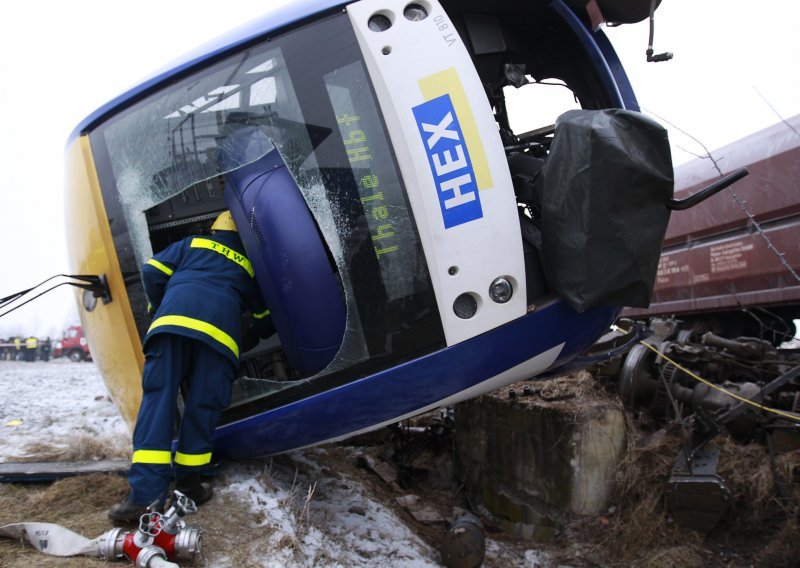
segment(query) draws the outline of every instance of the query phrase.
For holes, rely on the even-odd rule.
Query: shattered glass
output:
[[[438,344],[443,338],[428,270],[404,188],[361,55],[347,17],[339,13],[319,23],[325,50],[315,43],[316,34],[303,29],[248,48],[170,84],[108,120],[98,129],[110,174],[104,178],[113,182],[138,267],[154,255],[148,218],[151,209],[179,196],[188,189],[259,160],[277,147],[315,220],[335,266],[346,304],[346,326],[340,350],[326,368],[308,379],[337,371],[374,357],[399,356]],[[184,224],[211,218],[219,208],[219,200],[214,207],[177,221]],[[240,137],[230,135],[244,128],[259,130],[263,135],[250,137],[242,148]],[[251,378],[242,392],[243,399],[252,399],[259,379]],[[159,231],[171,225],[173,219],[161,213]],[[407,321],[424,322],[423,332],[411,330]],[[188,207],[176,200],[175,211],[185,215]],[[264,382],[264,394],[277,389]]]
[[[279,113],[286,120],[302,120],[279,48],[264,52],[246,51],[204,73],[202,77],[185,81],[119,117],[105,127],[103,132],[119,196],[134,247],[137,264],[141,265],[152,256],[145,211],[179,194],[192,185],[218,176],[261,157],[268,149],[240,154],[238,162],[228,162],[223,169],[216,159],[225,144],[227,131],[231,128],[253,122],[271,121]]]

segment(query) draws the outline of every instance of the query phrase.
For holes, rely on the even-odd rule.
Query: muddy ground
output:
[[[731,512],[707,535],[678,527],[671,519],[664,502],[664,487],[684,435],[679,424],[660,425],[630,414],[628,454],[619,468],[616,496],[605,515],[571,518],[549,543],[532,543],[503,535],[492,518],[483,515],[484,530],[493,542],[483,566],[588,566],[763,566],[772,568],[800,566],[800,450],[784,453],[771,465],[763,445],[756,442],[742,444],[723,434],[718,441],[721,451],[719,471],[734,497]],[[266,487],[309,487],[316,483],[321,496],[327,484],[354,484],[371,499],[389,508],[433,550],[434,561],[453,516],[471,507],[452,469],[453,448],[448,430],[441,428],[441,414],[434,413],[406,425],[413,430],[394,427],[364,437],[300,454],[221,465],[216,483],[220,486],[249,471]],[[252,566],[282,546],[283,560],[297,566],[327,566],[342,565],[332,554],[323,551],[309,558],[298,544],[303,529],[317,528],[325,538],[341,538],[327,529],[319,508],[308,507],[318,497],[301,492],[280,504],[293,516],[299,532],[276,543],[267,532],[253,533],[258,521],[245,502],[230,494],[220,493],[191,520],[204,528],[206,549],[211,552],[199,565],[214,566],[213,558],[225,558],[227,565]],[[44,485],[0,485],[0,525],[25,519],[46,519],[93,538],[109,529],[106,509],[125,498],[128,486],[120,476],[95,474]],[[0,568],[99,566],[101,561],[83,558],[62,559],[45,556],[14,542],[0,540]],[[419,496],[419,502],[428,508],[426,515],[415,515],[397,499],[411,494]],[[606,396],[602,388],[590,388],[589,396]],[[372,565],[366,551],[362,565]],[[402,468],[395,462],[402,456]]]

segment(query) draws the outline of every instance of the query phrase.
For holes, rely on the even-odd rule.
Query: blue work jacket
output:
[[[159,333],[172,333],[192,337],[204,342],[238,364],[241,342],[241,315],[251,309],[256,322],[255,331],[263,337],[271,325],[266,308],[257,287],[252,266],[242,251],[243,247],[237,232],[231,231],[218,231],[212,236],[191,236],[169,246],[154,256],[141,269],[146,296],[155,313],[153,321],[144,339],[145,346],[149,338]]]

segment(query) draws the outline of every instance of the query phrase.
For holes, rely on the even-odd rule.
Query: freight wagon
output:
[[[695,327],[731,337],[743,335],[760,337],[768,330],[770,342],[778,344],[791,338],[796,333],[791,322],[800,316],[800,159],[800,114],[728,145],[712,153],[714,159],[700,158],[677,167],[675,174],[675,198],[685,198],[724,174],[746,166],[751,173],[714,199],[704,202],[680,215],[673,215],[667,230],[651,305],[648,309],[627,309],[625,315],[631,317],[665,316],[674,315]]]

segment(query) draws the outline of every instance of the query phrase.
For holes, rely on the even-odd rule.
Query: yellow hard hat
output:
[[[225,231],[232,231],[236,232],[237,230],[230,211],[226,210],[218,216],[212,225],[211,228],[212,231],[224,230]]]

